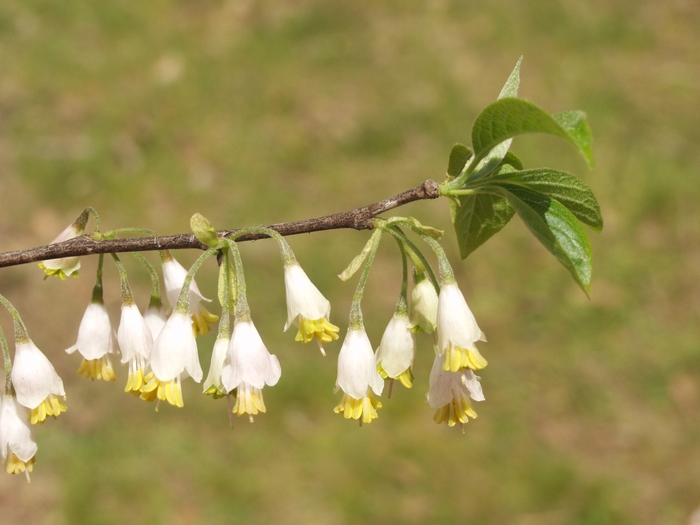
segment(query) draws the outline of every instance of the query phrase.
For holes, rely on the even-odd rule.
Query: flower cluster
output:
[[[476,419],[477,415],[472,407],[470,399],[483,402],[484,398],[475,371],[483,368],[488,364],[474,343],[486,340],[456,283],[448,280],[441,286],[438,302],[436,331],[437,335],[436,357],[430,377],[430,388],[428,399],[430,406],[436,410],[434,420],[439,423],[445,422],[450,426],[460,423],[467,423],[469,417]]]
[[[151,273],[153,288],[150,304],[143,315],[135,303],[122,262],[113,254],[119,272],[122,298],[121,317],[116,333],[103,300],[102,268],[104,256],[100,255],[96,280],[91,299],[78,328],[77,341],[65,352],[81,354],[78,374],[93,380],[116,381],[111,355],[119,353],[128,371],[124,391],[146,401],[166,402],[174,407],[184,407],[182,383],[189,377],[199,384],[204,375],[199,358],[197,336],[207,334],[218,320],[220,325],[202,392],[215,398],[235,396],[229,413],[250,418],[266,411],[262,388],[276,385],[281,376],[280,360],[268,350],[252,320],[247,301],[242,263],[236,243],[219,237],[201,215],[196,220],[205,231],[200,238],[210,246],[188,271],[167,251],[161,252],[162,274],[170,309],[167,313],[160,302],[160,278],[144,257],[140,257]],[[386,379],[390,381],[389,396],[395,379],[408,389],[414,385],[413,363],[416,351],[416,333],[432,334],[435,357],[429,381],[428,404],[435,410],[434,421],[454,426],[477,416],[470,402],[484,400],[479,379],[474,373],[488,364],[476,347],[476,341],[486,341],[457,285],[439,245],[431,244],[440,261],[440,283],[399,230],[380,222],[367,246],[340,278],[347,279],[367,259],[351,309],[348,330],[338,356],[336,389],[343,392],[334,412],[366,424],[377,418]],[[7,473],[31,472],[35,461],[36,447],[30,425],[44,423],[48,416],[55,418],[66,411],[64,386],[54,367],[28,336],[18,313],[4,297],[0,298],[15,320],[16,347],[13,367],[3,335],[1,339],[7,369],[11,371],[0,409],[0,443]],[[248,230],[273,237],[279,242],[283,258],[287,313],[285,331],[294,325],[297,329],[295,340],[302,343],[316,342],[325,357],[324,344],[338,339],[339,328],[330,322],[331,304],[306,275],[283,238],[271,230],[260,228]],[[389,231],[399,239],[404,263],[404,281],[396,309],[375,351],[363,325],[360,303],[370,267],[383,231]],[[202,305],[210,301],[201,292],[193,277],[205,259],[218,252],[220,269],[218,297],[222,315],[214,315]],[[76,271],[78,261],[55,263],[54,275],[64,277]],[[414,264],[414,282],[409,301],[407,252]],[[74,223],[57,241],[81,233]]]

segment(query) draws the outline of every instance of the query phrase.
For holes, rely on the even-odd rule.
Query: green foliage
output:
[[[495,184],[491,187],[504,196],[536,238],[555,256],[587,294],[590,286],[592,259],[592,255],[587,236],[575,216],[556,200],[544,194],[522,186],[504,183]]]
[[[590,131],[584,120],[585,116],[582,112],[567,112],[561,121],[534,104],[519,98],[503,98],[487,106],[477,117],[472,128],[472,142],[475,153],[476,162],[486,157],[490,151],[504,141],[519,135],[531,133],[542,133],[554,135],[569,141],[583,155],[589,166],[593,165]]]
[[[497,101],[486,107],[477,117],[472,128],[472,151],[460,144],[454,145],[448,164],[448,176],[455,177],[442,184],[441,192],[449,197],[453,221],[462,258],[465,258],[505,226],[516,212],[536,237],[570,273],[587,295],[591,279],[592,257],[589,241],[579,221],[599,232],[604,225],[597,199],[587,185],[569,173],[548,168],[524,169],[523,163],[516,155],[508,151],[513,137],[531,133],[549,134],[568,140],[580,153],[591,168],[593,164],[591,132],[582,111],[569,111],[551,115],[536,105],[516,97],[518,88],[521,58],[506,82]]]
[[[461,255],[463,259],[497,233],[508,223],[515,213],[514,209],[503,196],[485,193],[462,196],[458,198],[459,205],[457,213],[454,219],[454,224],[456,231]]]
[[[598,201],[589,187],[579,179],[569,173],[546,168],[537,168],[535,169],[511,172],[506,174],[500,174],[489,179],[490,184],[504,182],[521,186],[546,195],[562,204],[580,221],[598,231],[602,231],[603,221]]]
[[[449,158],[447,172],[448,176],[454,178],[460,175],[466,164],[473,155],[473,151],[465,145],[457,143],[453,146]]]

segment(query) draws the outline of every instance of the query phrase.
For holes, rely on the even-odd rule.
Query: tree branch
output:
[[[194,234],[183,234],[110,240],[97,240],[85,235],[60,243],[41,246],[29,249],[0,253],[0,268],[14,266],[58,258],[108,253],[153,251],[167,249],[198,249],[203,250],[209,248],[197,240]],[[378,202],[346,212],[294,222],[280,223],[267,226],[285,236],[326,230],[347,228],[361,230],[374,228],[374,218],[382,213],[418,200],[439,198],[439,186],[436,181],[429,179],[419,186]],[[268,237],[262,234],[245,234],[236,241],[248,241]],[[239,230],[223,230],[218,233],[224,237]]]

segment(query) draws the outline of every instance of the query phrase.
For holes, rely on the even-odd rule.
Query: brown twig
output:
[[[174,235],[106,240],[96,240],[87,235],[80,236],[65,242],[10,252],[0,253],[0,268],[14,266],[58,258],[105,253],[136,252],[170,249],[204,249],[208,248],[198,241],[193,234],[179,234]],[[374,220],[379,214],[418,200],[439,198],[439,187],[436,181],[429,179],[419,186],[378,202],[346,212],[294,222],[280,223],[267,226],[285,236],[326,230],[347,228],[359,230],[374,228]],[[239,241],[248,241],[267,237],[262,234],[246,234],[235,239]],[[239,230],[223,230],[218,233],[223,236],[229,235]]]

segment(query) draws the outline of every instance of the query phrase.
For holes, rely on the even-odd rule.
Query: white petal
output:
[[[153,344],[153,338],[149,327],[135,304],[123,305],[121,311],[121,318],[117,336],[122,355],[121,363],[126,363],[132,360],[137,355],[145,359],[149,358],[151,349]]]
[[[7,456],[8,450],[13,453],[22,461],[27,462],[36,454],[37,446],[33,439],[31,429],[27,422],[28,418],[27,410],[16,402],[13,398],[4,395],[0,409],[0,444],[3,461]]]
[[[210,368],[206,379],[203,384],[203,391],[206,392],[211,386],[215,386],[218,389],[223,390],[224,388],[222,382],[222,372],[225,359],[226,359],[230,342],[230,338],[226,337],[217,338],[213,348]]]
[[[462,348],[473,348],[476,341],[485,340],[485,336],[479,328],[473,315],[456,283],[451,283],[442,287],[439,295],[438,312],[438,351],[441,356],[450,345]]]
[[[95,303],[91,303],[87,308],[81,322],[78,333],[77,343],[65,351],[72,354],[76,349],[87,360],[92,360],[99,359],[108,353],[114,350],[112,329],[107,311],[103,304]]]
[[[265,384],[272,386],[277,383],[281,375],[281,368],[277,358],[269,353],[253,323],[249,321],[235,323],[229,349],[229,356],[230,364],[225,366],[222,377],[222,381],[227,391],[237,388],[242,381],[256,388],[263,388]]]
[[[411,321],[412,326],[419,326],[426,333],[433,333],[436,327],[438,314],[438,296],[434,286],[431,281],[425,278],[414,286],[411,293],[411,312],[412,316]]]
[[[161,381],[168,381],[183,373],[185,369],[196,382],[200,382],[203,374],[199,362],[196,343],[191,325],[191,321],[188,315],[176,311],[169,318],[152,347],[150,359],[151,368],[157,378]]]
[[[65,275],[69,276],[73,273],[79,270],[81,265],[78,257],[66,257],[68,258],[63,258],[41,261],[45,268],[51,270],[62,270]],[[60,243],[74,238],[82,234],[84,232],[76,229],[74,224],[71,224],[60,233],[50,244]]]
[[[338,372],[336,384],[347,394],[356,399],[360,399],[366,395],[368,387],[372,389],[379,396],[383,389],[383,382],[376,369],[375,359],[371,344],[364,329],[349,329],[338,356]]]
[[[453,381],[453,375],[460,376],[459,372],[454,372],[444,371],[442,365],[442,356],[436,355],[430,374],[429,385],[428,402],[432,408],[439,408],[451,402],[453,396],[452,391]]]
[[[287,322],[284,329],[287,330],[300,317],[312,320],[316,320],[329,317],[331,308],[330,303],[310,280],[302,268],[297,264],[285,266],[285,282],[287,309],[288,315]]]
[[[149,307],[144,314],[144,318],[151,332],[154,341],[158,337],[167,320],[165,313],[162,307],[158,308],[153,307]]]
[[[59,396],[66,396],[62,381],[49,361],[33,342],[17,344],[11,377],[18,402],[31,409],[35,408],[51,394]]]
[[[170,304],[172,309],[176,308],[178,298],[185,281],[188,272],[176,259],[171,259],[164,262],[162,266],[166,295]],[[193,315],[197,313],[199,303],[203,300],[208,302],[212,301],[204,297],[201,293],[194,278],[190,283],[189,298],[189,302],[190,314]]]
[[[395,378],[408,369],[413,362],[415,351],[415,336],[410,330],[410,325],[407,317],[394,315],[389,323],[383,335],[380,345],[377,350],[376,359],[377,364],[380,364],[389,377]]]
[[[471,398],[476,401],[484,401],[485,399],[480,382],[479,376],[476,376],[472,370],[464,370],[461,380],[463,385],[465,386],[468,391]]]

